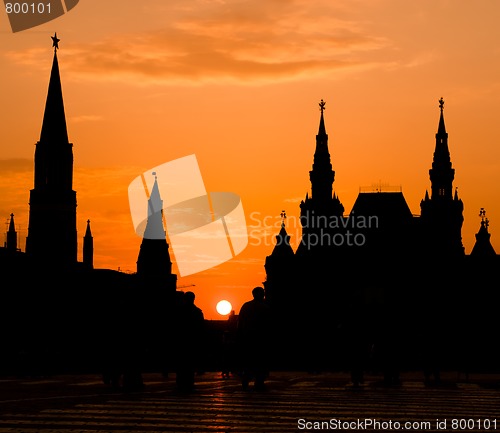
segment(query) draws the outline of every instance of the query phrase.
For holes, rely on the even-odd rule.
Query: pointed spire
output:
[[[285,210],[282,211],[280,215],[281,219],[281,227],[279,232],[276,236],[276,244],[271,255],[272,257],[281,256],[293,256],[293,251],[290,245],[290,235],[287,233],[285,225],[286,218],[287,218]]]
[[[324,113],[326,102],[322,99],[319,104],[319,106],[321,113],[318,133],[316,136],[316,146],[313,161],[312,169],[309,173],[311,184],[311,193],[312,199],[319,203],[327,203],[332,200],[333,190],[332,185],[334,181],[335,172],[332,169],[331,159],[328,146],[328,136],[326,133],[324,118]]]
[[[137,273],[140,277],[145,279],[154,286],[167,284],[168,288],[175,290],[176,275],[172,273],[172,263],[170,257],[166,234],[165,224],[163,212],[163,202],[161,198],[156,172],[153,172],[154,182],[148,202],[146,226],[141,244],[137,261]]]
[[[428,190],[426,190],[425,197],[425,201],[428,201],[430,199],[429,196]]]
[[[84,266],[88,269],[94,269],[93,260],[93,256],[94,250],[93,243],[93,239],[90,226],[90,219],[88,219],[87,224],[86,231],[83,240],[83,262]]]
[[[438,134],[440,135],[444,135],[446,134],[446,130],[444,121],[444,117],[443,113],[444,109],[444,99],[441,97],[439,101],[440,113],[440,118],[438,128]]]
[[[443,157],[447,157],[449,161],[449,153],[447,141],[448,137],[448,133],[446,131],[443,112],[444,110],[444,99],[441,97],[439,100],[440,113],[440,117],[438,126],[438,130],[436,134],[436,152],[441,153]]]
[[[90,219],[87,220],[87,225],[85,235],[85,237],[92,237],[90,225]]]
[[[156,172],[153,172],[155,179],[148,202],[148,217],[144,234],[144,238],[149,239],[166,239],[165,229],[163,223],[163,202],[160,195]]]
[[[57,52],[59,39],[55,35],[53,38],[54,55],[48,90],[43,121],[40,138],[40,142],[52,142],[55,144],[63,144],[68,143],[68,137],[63,100],[61,82],[57,56]]]
[[[325,109],[326,102],[322,99],[321,100],[319,104],[319,105],[321,113],[319,128],[318,132],[318,136],[322,136],[327,135],[324,121],[324,117],[323,113]]]
[[[9,228],[9,232],[14,231],[15,231],[14,216],[14,215],[12,212],[10,215],[11,219],[10,217]]]
[[[453,197],[452,183],[454,178],[455,171],[452,167],[451,159],[448,144],[448,134],[445,129],[443,112],[444,108],[444,99],[440,98],[439,102],[440,112],[440,119],[437,133],[435,134],[436,142],[433,157],[432,168],[429,172],[431,183],[431,199],[448,200],[452,201]]]
[[[15,229],[14,216],[13,212],[12,214],[11,212],[10,217],[9,228],[7,234],[7,239],[6,246],[7,250],[12,251],[17,251],[17,233]]]
[[[456,201],[458,201],[458,187],[455,188],[454,199]]]
[[[326,132],[324,117],[324,112],[326,103],[323,99],[319,102],[320,112],[321,112],[318,133],[316,136],[316,146],[315,157],[318,155],[323,155],[320,159],[324,159],[323,163],[330,163],[330,156],[328,146],[328,136]]]

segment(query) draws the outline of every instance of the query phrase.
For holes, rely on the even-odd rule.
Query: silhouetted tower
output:
[[[177,276],[172,273],[172,264],[169,252],[169,246],[166,239],[166,233],[163,218],[163,202],[160,195],[156,174],[157,173],[153,172],[155,179],[147,205],[148,209],[148,217],[137,261],[137,273],[139,277],[154,284],[166,285],[168,289],[175,289]]]
[[[442,97],[439,101],[440,115],[438,130],[436,134],[436,144],[433,159],[432,167],[429,171],[431,186],[431,197],[426,190],[425,198],[421,202],[421,219],[425,243],[424,248],[426,252],[444,258],[464,257],[464,248],[462,244],[461,230],[463,222],[463,202],[458,197],[457,188],[453,194],[453,183],[455,171],[452,167],[448,145],[448,134],[445,127],[443,111],[444,107],[444,101]]]
[[[13,212],[10,214],[10,218],[9,227],[7,232],[6,247],[7,251],[11,252],[15,252],[18,251],[17,244],[17,233],[15,229],[14,216]]]
[[[83,264],[85,268],[89,269],[93,269],[93,255],[94,251],[93,244],[93,237],[91,231],[90,224],[90,220],[87,220],[87,225],[85,235],[83,238]]]
[[[26,253],[38,263],[54,267],[70,268],[77,262],[76,193],[73,189],[73,159],[72,144],[68,139],[57,53],[59,39],[56,34],[53,38],[54,55],[40,138],[36,145],[34,161],[34,187],[30,192],[30,204],[28,234],[26,242]]]
[[[266,280],[264,284],[267,302],[276,310],[285,307],[291,296],[291,292],[292,288],[291,284],[296,276],[294,272],[294,252],[290,244],[290,236],[287,232],[285,226],[286,214],[284,209],[281,214],[282,221],[280,231],[276,238],[276,243],[271,254],[267,256],[265,262]]]
[[[305,249],[309,249],[310,245],[319,245],[321,239],[326,243],[333,234],[331,230],[327,230],[330,217],[342,218],[344,210],[344,208],[337,196],[333,192],[333,185],[335,173],[332,167],[330,154],[328,146],[328,136],[326,132],[324,119],[325,101],[321,100],[319,104],[321,114],[318,133],[316,136],[316,145],[312,169],[309,173],[311,184],[311,198],[307,193],[305,199],[300,204],[301,214],[300,214],[302,229],[302,241],[298,248],[298,253]],[[323,235],[328,231],[329,237],[323,237]]]
[[[488,218],[486,218],[486,212],[484,208],[481,208],[479,215],[481,218],[481,222],[479,231],[475,235],[476,241],[470,254],[471,257],[478,258],[485,258],[496,257],[496,253],[490,241],[491,234],[488,232],[489,222]]]

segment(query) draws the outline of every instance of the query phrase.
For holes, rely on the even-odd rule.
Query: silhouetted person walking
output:
[[[401,316],[393,305],[388,305],[380,310],[381,317],[375,334],[374,343],[375,356],[382,371],[384,378],[384,384],[387,386],[400,386],[400,371],[403,348],[403,338],[397,325],[402,322]]]
[[[345,344],[348,366],[350,372],[352,385],[355,387],[359,387],[364,381],[364,372],[368,359],[370,346],[366,328],[364,326],[363,318],[354,316],[353,320],[346,323],[345,336]]]
[[[429,386],[431,385],[438,386],[441,382],[441,378],[440,374],[442,361],[442,353],[444,349],[445,342],[442,334],[443,332],[444,325],[438,317],[438,312],[427,310],[426,322],[421,326],[420,347],[421,362],[425,380],[425,384]]]
[[[202,310],[194,304],[195,296],[194,292],[186,292],[182,298],[178,319],[177,328],[178,326],[176,351],[177,355],[176,372],[176,383],[178,391],[183,392],[190,392],[194,390],[195,374],[202,355],[204,343],[204,316]]]
[[[144,386],[141,372],[142,356],[142,340],[143,334],[142,321],[138,312],[141,311],[138,301],[130,291],[126,289],[113,300],[108,299],[103,309],[100,324],[101,328],[100,334],[103,359],[103,382],[117,389],[121,388],[125,391],[140,391]]]
[[[253,378],[256,391],[265,389],[265,381],[269,372],[269,357],[270,341],[269,336],[270,331],[269,326],[271,318],[270,308],[265,301],[265,293],[263,287],[256,287],[251,291],[254,299],[243,304],[238,319],[237,338],[239,350],[243,390],[248,388],[249,383]]]

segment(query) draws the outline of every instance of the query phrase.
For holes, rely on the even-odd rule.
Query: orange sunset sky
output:
[[[500,27],[500,3],[496,0],[168,0],[131,1],[127,0],[82,0],[72,11],[53,21],[22,32],[12,34],[6,13],[0,13],[0,215],[6,222],[13,211],[24,251],[29,211],[29,191],[33,186],[34,145],[39,138],[53,54],[51,37],[56,31],[60,41],[58,54],[69,137],[74,146],[74,188],[77,192],[79,260],[87,219],[91,219],[95,267],[134,272],[141,239],[135,232],[130,216],[127,187],[134,178],[150,168],[195,153],[208,191],[232,191],[241,197],[250,236],[248,247],[237,257],[210,270],[178,279],[178,286],[196,292],[197,302],[208,319],[222,318],[215,311],[216,302],[227,298],[238,313],[242,303],[251,297],[251,289],[265,280],[264,259],[271,253],[282,209],[288,214],[288,229],[294,248],[299,240],[299,203],[310,190],[309,178],[319,120],[319,100],[326,100],[325,120],[335,178],[334,187],[348,214],[361,187],[400,186],[413,214],[420,214],[420,201],[430,186],[429,177],[439,117],[439,97],[445,99],[445,120],[457,188],[464,203],[463,244],[470,254],[480,222],[479,211],[483,206],[489,219],[492,245],[500,253]]]

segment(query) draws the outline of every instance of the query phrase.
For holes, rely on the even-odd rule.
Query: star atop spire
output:
[[[59,48],[58,44],[60,40],[61,39],[57,38],[57,33],[55,32],[54,36],[51,36],[52,41],[53,39],[53,43],[54,51],[56,52]]]

